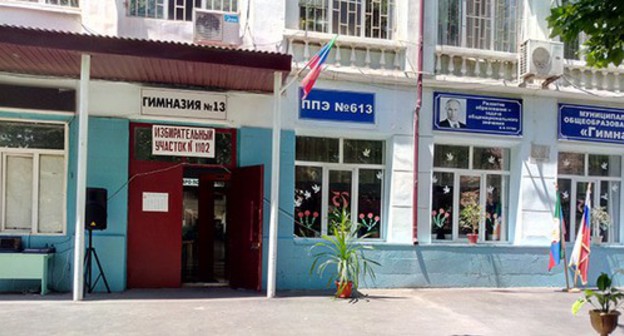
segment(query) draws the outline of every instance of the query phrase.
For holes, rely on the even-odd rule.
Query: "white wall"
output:
[[[0,2],[0,24],[30,27],[75,32],[82,32],[80,11],[76,9],[58,9],[51,6],[43,6],[26,2],[22,3],[4,3]]]

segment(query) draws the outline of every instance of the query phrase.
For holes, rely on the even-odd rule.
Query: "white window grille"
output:
[[[128,7],[128,15],[141,17],[185,21],[192,21],[194,8],[227,12],[238,12],[238,4],[237,0],[130,0]]]
[[[18,122],[2,120],[0,124],[0,232],[5,233],[32,234],[65,234],[66,183],[67,149],[67,128],[64,124]]]
[[[469,48],[512,52],[516,52],[517,36],[517,21],[519,0],[440,0],[438,10],[438,44]]]
[[[303,30],[352,36],[357,36],[373,38],[390,39],[392,38],[394,11],[394,0],[299,0],[299,29]]]

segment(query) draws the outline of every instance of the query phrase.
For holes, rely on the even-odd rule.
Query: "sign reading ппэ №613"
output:
[[[332,90],[315,89],[310,92],[306,99],[302,99],[303,92],[300,88],[299,93],[299,118],[304,119],[347,122],[369,124],[375,124],[375,97],[374,93],[355,92]]]
[[[157,125],[153,125],[152,130],[152,155],[177,156],[192,157],[215,158],[215,130],[207,128],[185,127]]]
[[[187,117],[205,119],[225,120],[227,113],[227,96],[223,94],[193,91],[167,90],[142,89],[141,94],[141,113],[145,115],[153,115],[173,117]]]

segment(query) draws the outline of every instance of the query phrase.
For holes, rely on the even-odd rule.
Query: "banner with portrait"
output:
[[[433,130],[440,131],[474,133],[490,134],[495,135],[518,136],[522,136],[522,99],[517,99],[505,98],[435,92],[434,95],[434,105]]]

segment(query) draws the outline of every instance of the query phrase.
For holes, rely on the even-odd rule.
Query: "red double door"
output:
[[[127,288],[173,288],[181,286],[182,252],[183,165],[171,163],[148,161],[133,161],[131,165],[131,181],[129,185],[129,200],[127,258]],[[262,246],[263,166],[241,167],[232,171],[229,182],[227,201],[227,235],[229,282],[231,287],[260,290],[262,279]],[[207,220],[204,225],[213,225],[213,220]],[[210,179],[200,176],[200,182]],[[205,230],[214,230],[210,226]],[[206,252],[212,257],[212,251]],[[213,188],[207,187],[207,192]]]

